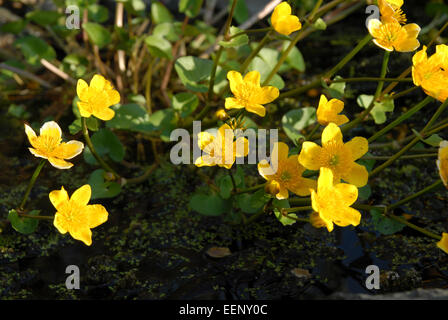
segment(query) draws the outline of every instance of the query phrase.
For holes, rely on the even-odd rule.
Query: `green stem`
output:
[[[372,40],[372,35],[368,34],[362,39],[361,39],[357,46],[350,52],[335,66],[327,72],[323,74],[311,83],[305,86],[282,93],[279,97],[279,99],[288,97],[298,95],[312,88],[319,86],[321,83],[322,79],[327,79],[331,78],[334,74],[344,67],[360,50]]]
[[[116,173],[116,171],[109,166],[99,155],[96,151],[90,139],[85,117],[81,118],[82,125],[82,129],[83,135],[88,146],[92,154],[101,166],[107,171],[113,173],[114,177],[119,179],[120,175]]]
[[[411,201],[416,198],[433,190],[441,186],[443,183],[441,179],[438,180],[438,181],[418,192],[412,195],[393,204],[387,207],[387,211],[392,211],[396,208],[406,203]]]
[[[273,28],[272,27],[268,27],[266,28],[254,29],[250,29],[242,31],[233,35],[229,37],[230,40],[242,35],[247,34],[253,33],[268,32],[273,30]]]
[[[335,83],[362,82],[374,81],[373,82],[381,81],[390,82],[413,82],[412,78],[389,78],[363,77],[359,77],[357,78],[350,78],[331,80],[327,82],[331,83]]]
[[[257,46],[250,54],[243,63],[240,69],[240,73],[244,73],[252,61],[257,55],[260,51],[266,44],[273,32],[273,30],[270,30],[263,38],[259,43]]]
[[[376,133],[370,138],[368,140],[369,143],[371,143],[395,127],[399,124],[406,120],[425,106],[429,103],[433,101],[434,99],[428,96],[426,98],[409,110],[402,115],[391,123]]]
[[[236,194],[240,194],[247,193],[258,190],[262,188],[267,184],[265,183],[257,185],[244,189],[238,189],[233,193]]]
[[[208,92],[208,101],[209,103],[212,99],[213,95],[213,91],[216,74],[218,64],[223,51],[223,47],[221,45],[220,48],[219,48],[215,58],[212,70],[210,77],[209,87]]]
[[[431,153],[429,154],[425,154],[409,155],[405,155],[400,158],[402,159],[416,159],[432,157],[436,157],[439,155],[436,153]],[[365,156],[361,158],[364,160],[386,160],[390,159],[391,156]]]
[[[288,213],[292,213],[296,212],[305,211],[313,210],[312,206],[305,206],[303,207],[299,207],[287,208],[283,208],[282,211]]]
[[[354,127],[370,114],[375,105],[375,103],[379,97],[382,91],[384,85],[384,81],[379,81],[378,84],[375,94],[370,104],[366,110],[361,113],[358,117],[346,125],[342,128],[342,132],[345,132]],[[389,51],[385,51],[383,58],[382,68],[381,69],[380,78],[385,78],[385,76],[387,72],[387,68],[390,56],[390,52]]]
[[[407,220],[400,217],[396,216],[395,215],[386,213],[385,215],[389,218],[398,222],[404,224],[409,227],[413,229],[422,233],[423,234],[436,240],[441,240],[441,236],[438,235],[432,232],[420,227],[416,226],[416,225],[409,222]]]
[[[54,216],[45,216],[31,215],[22,213],[18,213],[18,216],[32,219],[43,220],[54,220]]]
[[[288,200],[291,205],[307,205],[311,204],[311,199],[309,198],[292,198]]]
[[[309,141],[310,139],[316,132],[320,127],[320,123],[317,122],[309,134],[305,137],[305,141]]]
[[[231,171],[231,169],[229,169],[228,172],[232,182],[233,188],[233,190],[231,191],[233,191],[237,190],[236,183],[233,175]]]
[[[37,167],[34,172],[29,183],[22,201],[19,207],[20,210],[23,210],[32,188],[34,186],[35,182],[41,171],[46,162],[46,159],[42,159]]]
[[[402,91],[398,93],[391,95],[390,98],[394,100],[406,95],[420,88],[415,86],[408,89]],[[395,82],[393,83],[399,83],[397,82],[399,81]],[[385,94],[384,91],[383,94]]]
[[[375,169],[369,174],[369,178],[377,174],[389,166],[408,150],[418,143],[422,137],[426,135],[426,130],[428,130],[438,118],[442,113],[448,105],[448,99],[446,99],[444,103],[438,108],[436,112],[430,120],[426,125],[413,140],[404,147],[387,161]]]

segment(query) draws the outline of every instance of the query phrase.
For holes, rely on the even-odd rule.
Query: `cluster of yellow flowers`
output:
[[[414,23],[403,25],[402,24],[406,23],[406,17],[402,12],[401,7],[403,4],[403,0],[378,0],[381,17],[381,19],[373,19],[369,20],[368,27],[370,33],[374,38],[374,43],[378,46],[388,51],[392,51],[394,50],[401,52],[410,52],[415,50],[421,45],[417,39],[419,33],[421,29],[418,25]]]
[[[75,191],[70,198],[63,186],[58,190],[50,192],[49,197],[51,202],[57,211],[53,223],[59,232],[63,234],[69,232],[73,238],[81,241],[90,246],[92,242],[92,236],[91,229],[107,221],[108,213],[102,205],[87,205],[91,197],[91,185],[84,185]],[[45,122],[41,129],[38,137],[32,128],[25,124],[25,132],[32,147],[30,151],[34,156],[47,159],[54,168],[61,169],[69,169],[74,165],[64,160],[73,158],[81,153],[84,148],[84,143],[74,140],[62,143],[62,130],[55,121]],[[95,75],[88,86],[84,80],[80,79],[77,86],[77,93],[79,97],[78,107],[82,117],[89,117],[93,115],[103,120],[111,120],[114,116],[114,111],[108,107],[119,102],[120,98],[118,91],[114,90],[110,82],[100,75]]]

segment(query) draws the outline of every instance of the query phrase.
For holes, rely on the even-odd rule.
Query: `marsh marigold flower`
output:
[[[198,144],[200,148],[206,154],[196,159],[195,165],[199,167],[206,166],[214,166],[216,165],[230,169],[235,161],[236,157],[242,157],[247,156],[249,149],[249,142],[246,138],[241,137],[234,141],[235,136],[233,131],[229,125],[225,124],[220,127],[215,135],[205,131],[198,134]]]
[[[419,33],[421,29],[417,24],[413,23],[402,26],[397,21],[383,22],[377,19],[371,19],[368,24],[368,30],[374,39],[373,42],[378,46],[388,51],[410,52],[415,50],[421,45],[417,39]]]
[[[263,105],[274,101],[279,95],[279,91],[276,87],[270,86],[260,87],[260,74],[257,70],[249,72],[244,76],[244,80],[240,73],[236,71],[228,71],[227,76],[230,83],[230,88],[235,97],[230,97],[225,99],[225,109],[240,109],[244,108],[249,112],[255,113],[264,118],[266,111]]]
[[[287,2],[283,2],[276,6],[271,16],[271,21],[272,25],[277,32],[284,35],[288,35],[292,33],[301,29],[302,25],[297,16],[291,14],[292,11],[290,6]]]
[[[332,122],[339,126],[343,124],[348,122],[350,120],[344,115],[338,115],[344,108],[344,102],[340,100],[336,99],[331,99],[329,102],[325,95],[321,95],[318,108],[316,113],[317,119],[320,124],[325,126]]]
[[[441,141],[439,147],[437,165],[441,179],[446,188],[448,188],[448,141]]]
[[[71,159],[80,154],[84,148],[84,144],[80,141],[72,140],[68,142],[62,142],[62,132],[58,124],[54,121],[50,121],[45,123],[40,129],[40,136],[37,136],[33,129],[29,126],[25,124],[25,132],[29,141],[33,148],[29,148],[29,150],[34,156],[46,159],[50,162],[51,165],[59,169],[68,169],[72,167],[72,163],[65,161],[65,159]]]
[[[403,0],[378,0],[378,4],[380,11],[381,17],[381,21],[386,22],[397,22],[401,24],[405,24],[407,20],[406,17],[401,8],[404,2]]]
[[[75,191],[70,198],[64,188],[50,192],[49,197],[51,202],[57,211],[54,220],[54,225],[60,233],[64,234],[68,232],[74,239],[79,240],[90,246],[92,242],[92,233],[90,229],[95,228],[108,220],[108,213],[102,205],[87,205],[91,197],[91,187],[88,185],[84,185]]]
[[[312,170],[318,170],[323,167],[331,169],[336,183],[342,179],[349,183],[358,187],[362,187],[367,184],[368,178],[368,172],[366,168],[355,161],[363,156],[368,150],[368,140],[362,137],[356,137],[344,144],[342,134],[340,129],[335,123],[331,123],[323,130],[322,137],[322,147],[313,142],[307,141],[303,143],[302,149],[298,158],[300,163],[307,169]]]
[[[310,223],[313,227],[318,228],[326,227],[326,225],[325,221],[321,219],[318,212],[313,211],[309,216]]]
[[[444,252],[448,254],[448,233],[442,233],[442,239],[437,243],[437,247],[444,251]]]
[[[288,190],[300,196],[305,196],[310,194],[310,189],[316,188],[316,180],[301,177],[305,169],[298,161],[298,155],[295,155],[288,157],[289,149],[287,145],[283,142],[275,143],[271,155],[271,165],[265,160],[260,161],[258,165],[258,170],[261,176],[268,181],[267,184],[267,188],[272,190],[270,193],[277,191],[275,195],[277,199],[286,199],[289,197]]]
[[[312,189],[311,196],[313,210],[314,210],[318,213],[319,217],[325,225],[330,233],[333,229],[335,224],[342,227],[350,225],[357,226],[360,222],[361,216],[360,212],[350,207],[357,199],[358,195],[358,190],[356,186],[350,184],[342,183],[334,184],[333,172],[328,168],[321,168],[317,184],[317,192]]]
[[[425,46],[413,56],[413,61],[412,74],[414,85],[422,87],[426,94],[442,102],[444,102],[448,97],[448,46],[443,44],[436,46],[436,51],[432,56],[428,58],[426,50],[428,48]]]
[[[112,119],[115,114],[114,110],[110,109],[110,106],[114,105],[120,102],[120,94],[115,90],[110,82],[100,75],[94,75],[89,86],[83,79],[79,79],[77,85],[77,94],[80,100],[77,104],[80,112],[81,116],[87,118],[93,115],[98,118],[105,121]]]

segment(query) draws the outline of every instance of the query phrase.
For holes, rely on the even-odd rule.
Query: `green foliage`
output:
[[[180,113],[180,118],[185,118],[191,114],[195,111],[199,104],[199,100],[197,96],[195,94],[187,92],[183,92],[177,94],[173,96],[172,101],[172,105],[173,109]]]
[[[203,84],[202,82],[209,78],[212,70],[213,65],[213,61],[205,59],[198,58],[193,56],[185,56],[177,59],[175,63],[175,69],[180,79],[185,86],[190,90],[198,92],[208,92],[208,85]]]
[[[145,38],[145,42],[151,55],[155,57],[165,58],[169,60],[173,59],[172,52],[172,46],[170,42],[164,38],[159,36],[153,35],[151,35]]]
[[[26,18],[42,26],[51,26],[56,24],[58,20],[62,15],[59,13],[55,11],[40,10],[37,10],[26,13]]]
[[[249,11],[245,0],[238,0],[235,8],[234,15],[234,19],[238,22],[236,23],[241,24],[245,22],[249,17]],[[231,5],[231,1],[229,1],[229,6]]]
[[[33,36],[26,36],[17,39],[14,44],[19,47],[28,63],[35,65],[39,64],[41,59],[52,60],[56,58],[56,54],[53,48],[49,45],[43,40],[37,37]]]
[[[287,217],[286,217],[282,214],[280,210],[284,208],[290,208],[290,205],[288,199],[279,200],[274,198],[273,203],[274,209],[274,213],[276,217],[282,225],[286,226],[289,225],[296,223],[296,221]],[[288,216],[292,217],[297,218],[297,214],[288,214]]]
[[[10,222],[12,227],[18,232],[24,234],[29,234],[33,233],[36,229],[38,225],[39,220],[31,218],[21,217],[20,217],[15,209],[13,209],[9,211],[8,215],[8,219]],[[33,210],[29,212],[28,211],[27,215],[36,216],[41,212],[38,210]]]
[[[304,59],[301,53],[297,47],[298,46],[294,46],[288,55],[286,59],[286,63],[291,67],[296,70],[300,72],[304,72],[306,69],[306,67]],[[289,45],[289,41],[285,41],[283,44],[283,52]]]
[[[112,198],[118,195],[121,191],[121,187],[119,183],[112,181],[105,180],[106,176],[106,172],[102,169],[98,169],[93,171],[89,178],[88,183],[91,187],[92,191],[91,199]]]
[[[158,1],[153,1],[151,5],[151,17],[152,19],[155,24],[159,24],[169,22],[173,22],[173,18],[170,12],[163,4]]]
[[[242,34],[236,37],[235,37],[228,41],[220,41],[219,44],[225,48],[238,47],[245,44],[249,43],[249,38],[246,34]],[[236,27],[232,26],[229,33],[231,37],[232,36],[235,35],[241,32],[242,30]]]
[[[69,125],[69,130],[70,134],[74,135],[81,131],[82,129],[82,125],[81,120],[82,119],[78,118],[72,122],[73,123]],[[99,128],[99,123],[97,119],[93,117],[90,117],[86,119],[86,123],[87,127],[90,131],[97,131]]]
[[[261,211],[266,203],[269,201],[270,197],[265,193],[263,189],[261,189],[253,193],[244,193],[237,196],[237,204],[240,209],[245,213],[253,214]]]
[[[189,204],[192,209],[198,212],[203,215],[210,216],[218,216],[231,210],[231,202],[222,198],[215,194],[208,195],[204,194],[194,194],[190,200]]]
[[[386,112],[394,112],[394,100],[386,97],[380,102],[374,102],[374,106],[371,112],[371,114],[376,124],[383,124],[387,119]],[[358,105],[363,108],[367,109],[373,100],[374,96],[370,95],[360,95],[357,100]]]
[[[120,162],[124,159],[125,152],[124,148],[117,136],[113,132],[108,129],[103,128],[98,131],[92,135],[91,140],[94,147],[97,152],[101,157],[108,156],[112,160],[116,162]],[[85,161],[90,164],[97,164],[97,161],[91,153],[89,148],[84,148],[84,153],[83,151]]]
[[[316,109],[312,107],[304,107],[306,108],[295,109],[291,110],[284,115],[282,119],[282,127],[287,136],[296,144],[297,144],[300,139],[305,137],[300,131],[313,124],[317,121],[316,118]]]
[[[98,23],[102,23],[107,21],[109,17],[108,9],[104,6],[96,4],[92,4],[88,6],[88,14],[89,20],[93,20],[93,21]]]
[[[372,217],[372,222],[376,231],[377,231],[384,235],[390,235],[398,232],[402,230],[405,226],[405,225],[398,222],[389,218],[388,218],[382,214],[381,210],[375,209],[371,209],[370,213]]]
[[[18,34],[23,31],[26,26],[28,21],[25,19],[20,19],[18,20],[6,23],[0,26],[0,31],[2,32],[9,33]]]
[[[231,177],[228,175],[222,175],[224,176],[220,176],[217,180],[217,185],[219,189],[219,195],[224,199],[229,199],[231,195],[231,193],[233,189],[233,183]]]
[[[101,49],[102,48],[106,46],[110,43],[111,43],[112,38],[110,32],[100,24],[92,22],[88,22],[83,24],[83,28],[87,33],[88,36],[91,41]]]
[[[192,18],[196,17],[199,13],[203,3],[203,0],[180,0],[179,3],[179,11],[186,14],[188,17]]]

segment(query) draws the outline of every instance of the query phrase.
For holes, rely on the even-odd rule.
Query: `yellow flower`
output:
[[[59,169],[67,169],[72,168],[73,164],[64,160],[65,159],[71,159],[80,154],[84,148],[84,144],[80,141],[72,140],[66,143],[62,142],[62,133],[58,124],[54,121],[50,121],[45,123],[40,129],[40,136],[37,136],[33,129],[29,126],[25,124],[25,132],[29,141],[33,148],[29,148],[29,150],[34,156],[48,159],[51,165]]]
[[[312,207],[319,214],[319,218],[324,222],[329,232],[333,230],[334,226],[333,224],[343,227],[350,225],[357,226],[360,222],[361,216],[360,212],[350,207],[357,199],[358,195],[358,189],[354,185],[343,183],[334,184],[333,172],[327,168],[321,168],[317,184],[317,192],[313,189],[311,193]]]
[[[329,102],[325,95],[321,95],[318,108],[316,113],[318,122],[322,125],[327,125],[332,122],[339,126],[343,124],[348,122],[350,120],[344,115],[338,115],[342,111],[344,107],[344,102],[340,100],[336,99],[331,99]]]
[[[438,242],[437,243],[437,247],[444,251],[444,252],[448,254],[448,233],[442,233],[442,239]]]
[[[270,86],[260,87],[260,73],[257,71],[251,71],[245,75],[244,80],[240,73],[236,71],[228,71],[227,76],[230,83],[230,88],[235,97],[233,98],[226,98],[225,103],[225,109],[240,109],[244,108],[249,112],[255,113],[264,118],[266,111],[263,105],[271,102],[279,96],[279,91],[276,87]]]
[[[108,217],[108,213],[102,205],[87,205],[91,197],[91,187],[88,185],[84,185],[75,191],[72,195],[70,199],[64,187],[61,187],[61,190],[55,190],[49,193],[49,197],[51,202],[57,211],[54,220],[54,225],[60,233],[64,234],[68,232],[74,239],[79,240],[90,246],[92,242],[92,234],[90,229],[94,228],[107,221]]]
[[[93,115],[98,118],[105,121],[112,119],[116,113],[111,109],[109,107],[120,102],[120,96],[118,91],[114,90],[112,84],[100,75],[94,75],[90,83],[90,87],[83,79],[79,79],[77,85],[77,91],[80,101],[78,102],[78,106],[81,116],[87,118]]]
[[[311,225],[316,228],[319,228],[326,227],[326,225],[325,221],[320,218],[319,213],[314,211],[314,212],[311,213],[309,217]]]
[[[277,191],[276,196],[277,199],[287,199],[289,196],[288,190],[300,196],[305,196],[310,194],[310,189],[315,188],[316,184],[316,181],[311,179],[303,178],[302,175],[305,169],[298,161],[298,155],[295,155],[288,157],[289,149],[287,145],[283,142],[279,142],[274,144],[273,150],[271,154],[271,165],[265,160],[260,161],[258,168],[259,174],[268,181],[269,188],[273,191]]]
[[[229,118],[229,116],[224,109],[220,109],[215,112],[215,115],[218,119],[223,121]]]
[[[205,131],[198,134],[198,145],[206,154],[196,159],[195,165],[199,167],[206,166],[214,166],[216,165],[230,169],[235,161],[235,157],[243,157],[247,155],[249,150],[249,142],[246,138],[241,137],[234,141],[235,136],[233,131],[229,125],[225,124],[220,127],[215,135]]]
[[[340,129],[335,123],[331,123],[323,130],[322,137],[322,148],[315,143],[307,141],[303,143],[302,149],[298,158],[300,163],[306,168],[310,170],[318,170],[323,167],[331,169],[336,183],[342,179],[349,183],[358,187],[362,187],[367,184],[368,178],[368,172],[366,168],[354,161],[363,156],[368,150],[368,140],[362,137],[356,137],[344,144],[342,134]]]
[[[444,102],[448,97],[448,45],[436,45],[436,51],[432,56],[428,58],[426,50],[428,48],[425,46],[413,56],[413,64],[412,71],[413,81],[416,86],[421,86],[426,94],[442,102]]]
[[[392,51],[394,50],[401,52],[410,52],[415,50],[421,45],[417,39],[419,33],[421,29],[417,24],[413,23],[402,26],[396,21],[386,22],[382,22],[377,19],[372,19],[369,21],[368,28],[370,33],[374,38],[373,42],[378,46],[388,51]]]
[[[405,24],[407,20],[405,15],[402,10],[401,7],[403,4],[403,0],[378,0],[378,5],[380,10],[381,16],[381,21],[386,22],[397,22],[401,24]]]
[[[437,165],[441,179],[444,185],[448,188],[448,141],[444,140],[446,141],[441,141],[439,147]]]
[[[297,16],[291,14],[292,11],[290,6],[287,2],[283,2],[276,6],[273,12],[271,17],[271,21],[272,25],[277,32],[284,35],[288,35],[292,33],[301,29],[302,25]]]

